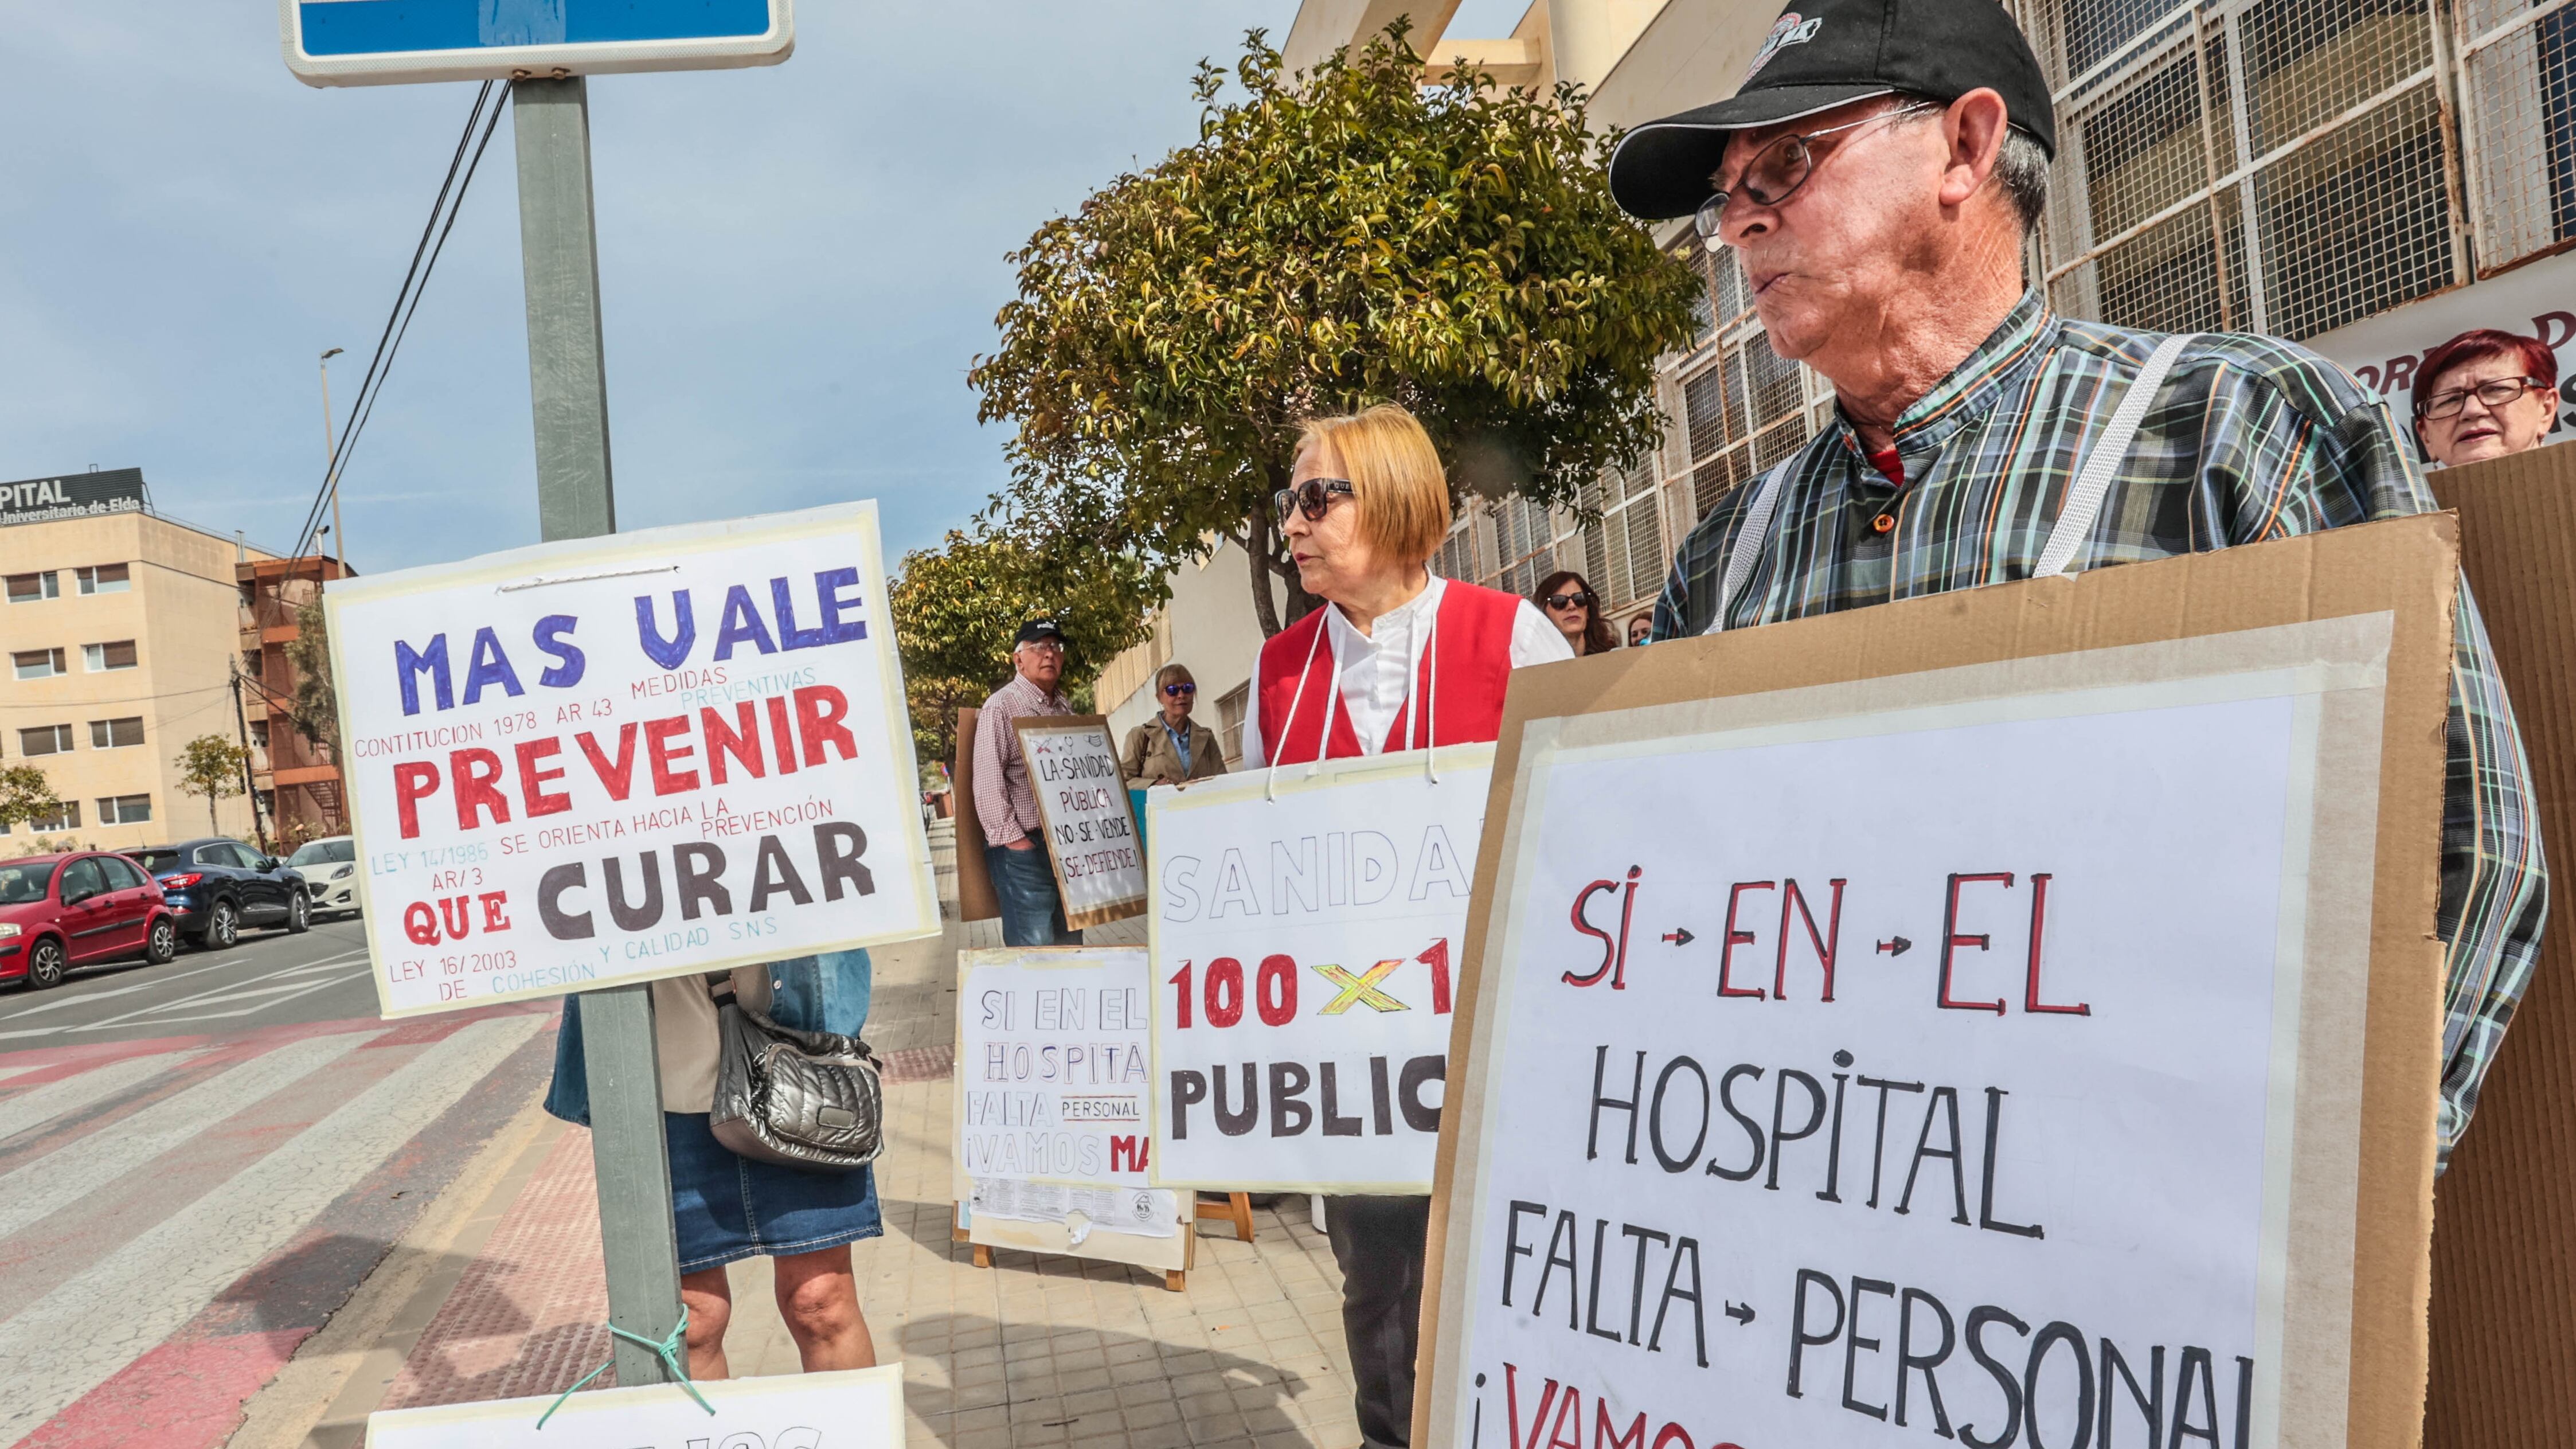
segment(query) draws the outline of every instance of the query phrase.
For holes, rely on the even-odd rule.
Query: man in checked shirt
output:
[[[1683,543],[1655,615],[1654,639],[1743,627],[2033,576],[2083,465],[2138,382],[2138,418],[2088,527],[2077,511],[2054,564],[2077,569],[2172,556],[2431,510],[2429,492],[2390,417],[2333,364],[2277,338],[2211,334],[2178,340],[2056,315],[2023,274],[2024,238],[2040,217],[2056,138],[2047,82],[2022,33],[1993,0],[1803,0],[1774,27],[1738,95],[1631,131],[1611,161],[1610,184],[1620,205],[1641,218],[1693,217],[1704,240],[1735,249],[1772,348],[1832,381],[1840,404],[1832,424],[1781,465],[1724,497]],[[2548,890],[2528,763],[2474,600],[2463,589],[2456,617],[2439,919],[2448,973],[2438,1142],[2445,1167],[2537,955]]]

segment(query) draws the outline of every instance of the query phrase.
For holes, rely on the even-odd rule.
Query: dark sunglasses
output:
[[[1545,595],[1542,601],[1547,607],[1554,609],[1564,609],[1577,606],[1588,607],[1596,602],[1595,596],[1588,592],[1576,592]]]
[[[1273,495],[1274,514],[1282,523],[1286,520],[1292,505],[1310,522],[1320,521],[1326,514],[1334,496],[1354,497],[1353,485],[1348,480],[1321,478],[1313,478],[1292,487],[1278,490]]]
[[[1197,691],[1197,685],[1185,682],[1165,685],[1162,691],[1165,695],[1176,698],[1194,696]]]

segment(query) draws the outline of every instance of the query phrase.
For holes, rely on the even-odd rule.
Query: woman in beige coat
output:
[[[1194,725],[1192,718],[1197,686],[1188,668],[1170,663],[1156,674],[1155,695],[1160,714],[1129,731],[1120,755],[1128,789],[1139,790],[1162,784],[1179,784],[1226,773],[1227,761],[1213,731]]]

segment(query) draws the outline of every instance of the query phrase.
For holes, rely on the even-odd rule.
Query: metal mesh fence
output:
[[[2534,5],[2506,0],[2460,0],[2457,49],[2461,57],[2461,131],[2480,271],[2490,272],[2576,239],[2576,12],[2566,0]]]

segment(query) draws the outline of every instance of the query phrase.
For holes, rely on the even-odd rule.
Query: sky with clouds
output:
[[[965,373],[1012,286],[1004,254],[1101,183],[1196,137],[1189,78],[1199,57],[1229,58],[1255,25],[1283,38],[1296,0],[941,0],[935,4],[802,4],[796,55],[778,68],[601,78],[590,89],[618,520],[631,528],[877,497],[895,554],[963,524],[1003,478],[1002,430],[978,425]],[[66,5],[0,0],[0,125],[12,139],[0,257],[0,480],[140,465],[163,512],[277,549],[290,545],[324,468],[317,356],[331,346],[335,407],[353,394],[474,94],[471,83],[316,90],[293,80],[280,58],[275,8],[252,0]],[[351,562],[371,573],[535,541],[536,519],[511,124],[504,119],[343,487]]]

